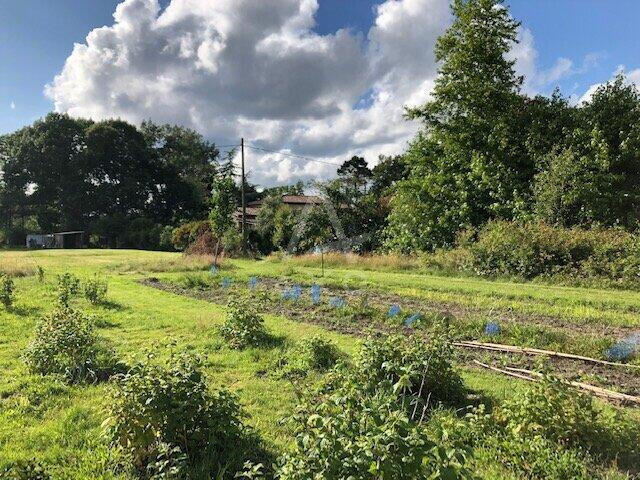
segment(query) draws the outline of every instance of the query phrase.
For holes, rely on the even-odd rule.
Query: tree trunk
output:
[[[218,259],[220,243],[220,238],[218,237],[216,244],[214,258],[214,264],[217,268],[218,266]]]

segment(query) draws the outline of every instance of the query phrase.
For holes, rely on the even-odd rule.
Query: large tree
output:
[[[410,178],[400,183],[392,203],[393,208],[388,229],[390,247],[406,251],[430,249],[452,243],[458,230],[482,224],[492,217],[512,218],[524,209],[530,197],[531,181],[535,173],[535,164],[526,152],[523,129],[519,123],[522,100],[518,93],[523,79],[514,73],[514,61],[507,59],[507,54],[516,40],[518,26],[500,0],[453,0],[454,23],[438,40],[435,52],[441,66],[430,101],[421,107],[408,111],[412,118],[422,120],[424,127],[412,144],[406,158],[411,170]]]

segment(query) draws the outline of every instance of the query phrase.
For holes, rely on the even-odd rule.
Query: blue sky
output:
[[[65,60],[71,53],[74,42],[84,42],[87,33],[94,28],[113,23],[113,14],[118,0],[0,0],[0,133],[11,131],[31,122],[52,109],[54,104],[43,93],[44,87],[62,70]],[[543,70],[551,68],[560,56],[571,59],[579,69],[586,55],[597,54],[597,61],[587,69],[558,81],[563,93],[581,95],[590,85],[607,80],[620,64],[632,69],[640,67],[640,36],[637,32],[640,21],[640,1],[632,0],[510,0],[509,4],[513,15],[532,33],[538,55],[538,69]],[[370,0],[320,0],[315,31],[321,34],[332,33],[344,27],[366,34],[375,19],[374,6],[378,2]],[[553,85],[545,85],[544,90],[549,91]]]

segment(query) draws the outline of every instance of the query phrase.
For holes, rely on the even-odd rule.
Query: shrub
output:
[[[312,478],[367,480],[379,480],[407,478],[452,479],[472,478],[465,466],[466,451],[459,447],[444,440],[444,436],[439,438],[429,438],[419,424],[410,421],[404,410],[400,409],[396,397],[389,390],[363,396],[361,391],[352,384],[340,389],[322,401],[311,401],[300,406],[293,420],[295,428],[296,440],[293,450],[281,458],[276,470],[277,478],[284,480],[304,480]]]
[[[0,471],[0,477],[4,480],[50,480],[52,477],[42,465],[35,459],[33,460],[16,462],[12,465],[3,471]]]
[[[502,464],[526,478],[545,479],[584,479],[601,478],[594,470],[595,461],[608,462],[618,460],[623,466],[630,467],[638,464],[640,452],[638,445],[640,438],[640,428],[623,418],[621,414],[597,408],[592,398],[573,390],[566,384],[550,376],[545,376],[541,382],[519,393],[489,414],[485,414],[483,406],[467,417],[467,421],[458,423],[456,434],[486,450]]]
[[[459,405],[465,402],[466,394],[462,380],[454,365],[454,351],[447,333],[438,333],[437,328],[429,342],[416,338],[409,338],[398,336],[392,336],[382,339],[371,338],[365,341],[359,353],[355,358],[353,370],[353,380],[365,391],[371,392],[386,384],[400,397],[408,400],[412,410],[420,413],[437,404],[450,405]]]
[[[261,316],[257,314],[256,310],[245,301],[237,301],[233,300],[229,302],[228,307],[226,320],[220,328],[220,335],[227,341],[231,348],[242,349],[253,346],[259,346],[267,341],[269,336]]]
[[[37,266],[37,274],[38,280],[40,283],[44,283],[45,279],[45,270],[42,266],[38,265]]]
[[[341,356],[341,352],[333,342],[324,339],[320,337],[313,337],[304,340],[295,345],[291,351],[290,351],[279,360],[277,367],[277,376],[283,377],[304,376],[310,371],[325,372],[334,367]]]
[[[80,280],[74,275],[70,273],[65,273],[65,274],[58,276],[58,303],[64,307],[68,307],[70,302],[71,298],[79,293],[80,287]]]
[[[84,283],[82,288],[85,298],[92,304],[97,305],[106,301],[106,299],[108,288],[108,283],[104,280],[100,279],[97,275],[92,279],[87,279]]]
[[[137,469],[152,477],[191,478],[187,469],[193,472],[199,472],[208,478],[210,474],[219,474],[225,470],[243,466],[244,443],[249,432],[241,423],[242,413],[236,398],[225,389],[213,393],[208,390],[198,358],[187,356],[172,356],[166,364],[158,363],[151,354],[145,361],[134,365],[127,374],[115,377],[112,392],[112,400],[108,406],[107,431],[114,443],[129,452]]]
[[[8,309],[12,306],[14,298],[14,291],[15,285],[13,279],[9,276],[4,274],[0,274],[0,302]]]
[[[115,371],[118,365],[113,352],[97,337],[93,320],[77,310],[67,307],[61,307],[41,319],[37,324],[34,338],[27,347],[24,356],[25,361],[31,372],[44,375],[57,374],[64,376],[69,383],[88,382],[93,382],[106,379]]]
[[[204,220],[202,221],[196,221],[183,224],[173,230],[172,235],[172,240],[173,246],[176,250],[183,251],[191,244],[197,240],[201,236],[207,233],[211,234],[210,222]]]

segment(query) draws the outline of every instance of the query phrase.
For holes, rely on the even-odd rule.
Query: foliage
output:
[[[231,177],[216,178],[213,184],[213,191],[211,201],[211,209],[209,215],[209,220],[212,233],[217,240],[214,263],[217,263],[220,242],[224,234],[233,227],[233,217],[236,207],[234,195],[235,191],[235,185]]]
[[[453,406],[464,404],[466,394],[462,380],[454,364],[454,350],[448,335],[436,328],[431,338],[427,341],[416,338],[407,338],[399,336],[390,336],[384,339],[370,338],[365,341],[355,359],[352,373],[354,381],[365,392],[373,392],[382,385],[388,385],[414,413],[422,414],[426,410],[439,404]]]
[[[2,303],[7,310],[12,306],[14,299],[14,293],[15,285],[13,279],[8,275],[0,273],[0,303]]]
[[[172,233],[172,243],[174,248],[179,251],[184,251],[202,235],[207,233],[211,234],[211,224],[207,221],[194,221],[192,222],[185,223],[174,229]]]
[[[543,276],[563,275],[574,278],[598,278],[609,279],[622,285],[634,286],[640,273],[640,237],[619,229],[600,229],[584,230],[577,228],[568,229],[537,222],[518,223],[495,221],[488,224],[479,232],[476,242],[472,243],[468,250],[470,254],[470,267],[477,273],[483,275],[502,275],[532,278]]]
[[[48,375],[54,374],[61,375],[70,383],[94,382],[107,379],[118,367],[114,354],[96,334],[94,320],[81,312],[65,306],[61,306],[41,319],[36,326],[34,337],[27,347],[24,353],[24,359],[30,371],[37,374]]]
[[[297,344],[289,351],[278,360],[276,367],[276,374],[280,377],[287,377],[306,376],[310,371],[325,372],[334,367],[342,356],[341,352],[334,343],[321,337],[315,336],[308,339],[303,340]]]
[[[264,325],[264,320],[248,302],[240,300],[231,300],[227,307],[227,314],[225,322],[221,325],[219,330],[221,335],[227,342],[231,348],[240,349],[259,346],[265,343],[268,339],[269,335]]]
[[[80,279],[71,273],[65,273],[58,276],[58,284],[57,288],[58,302],[62,307],[68,307],[71,298],[80,292]]]
[[[44,283],[46,271],[45,270],[42,266],[38,265],[37,266],[37,274],[38,280],[40,283]]]
[[[467,436],[467,441],[476,442],[478,446],[488,450],[504,465],[527,478],[546,479],[589,479],[599,476],[587,467],[592,462],[619,462],[624,469],[636,464],[639,458],[638,439],[640,435],[640,428],[624,418],[622,414],[596,407],[593,398],[575,391],[565,383],[546,374],[542,381],[516,395],[487,415],[482,407],[468,416],[466,422],[458,423],[456,430],[458,435]]]
[[[108,405],[108,418],[105,423],[109,435],[115,444],[129,452],[137,469],[152,478],[191,478],[191,474],[199,473],[208,477],[223,474],[226,470],[240,467],[244,451],[242,447],[247,438],[248,432],[242,423],[243,414],[236,398],[224,389],[213,392],[209,391],[198,359],[190,356],[171,356],[165,364],[155,361],[151,354],[145,361],[135,364],[127,374],[116,377],[112,389],[112,400]]]
[[[106,280],[102,279],[96,274],[93,279],[89,279],[85,280],[82,286],[82,290],[85,297],[91,304],[96,305],[106,302],[107,293],[108,289],[108,284]]]
[[[41,463],[34,459],[27,461],[17,462],[3,471],[0,471],[0,477],[4,480],[50,480],[52,477]]]

